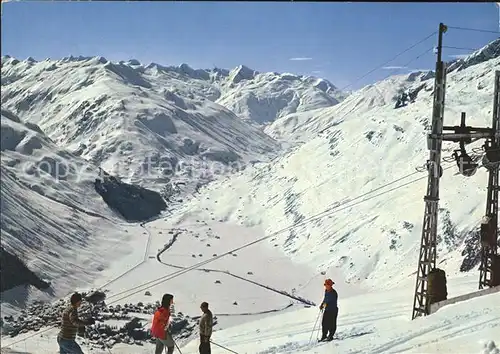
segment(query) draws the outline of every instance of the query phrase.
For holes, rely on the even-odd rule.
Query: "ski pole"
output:
[[[318,323],[321,312],[321,309],[318,313],[318,315],[315,322],[314,326],[312,330],[309,342],[310,344],[312,341],[312,340],[316,327],[317,323]],[[319,331],[319,326],[318,329]]]
[[[319,341],[320,337],[320,334],[321,328],[318,324],[317,331],[317,338]]]
[[[214,342],[210,340],[210,343],[214,344],[214,345],[219,347],[229,352],[236,354],[238,354],[238,353],[230,349],[219,344],[215,343]]]
[[[182,352],[176,342],[173,338],[173,337],[170,331],[169,333],[175,346],[179,352],[181,354],[182,354]],[[167,349],[165,346],[165,350],[167,353]]]
[[[179,352],[181,354],[182,354],[182,352],[176,342],[173,340],[175,346]]]
[[[314,324],[313,328],[311,332],[309,343],[309,345],[312,341],[312,338],[314,334],[316,329],[316,325],[318,321],[319,317],[319,315],[318,315]]]

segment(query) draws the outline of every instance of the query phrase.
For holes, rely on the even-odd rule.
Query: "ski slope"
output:
[[[497,354],[500,350],[496,347],[500,340],[500,319],[498,315],[500,311],[500,293],[488,295],[447,306],[430,316],[410,321],[413,284],[409,281],[406,286],[395,289],[345,298],[340,290],[338,327],[336,337],[333,342],[318,345],[310,342],[311,335],[316,341],[317,333],[312,332],[319,312],[317,308],[309,308],[272,316],[255,321],[214,332],[212,341],[239,354],[318,353],[446,353],[474,353]],[[52,353],[57,350],[56,339],[57,330],[53,330],[43,335],[31,338],[8,349],[2,349],[2,353]],[[468,276],[456,278],[449,282],[450,295],[453,296],[477,287],[477,276]],[[93,353],[150,353],[154,350],[153,343],[143,347],[120,345],[109,351],[92,350]],[[183,354],[197,353],[197,340],[181,348]],[[212,352],[216,354],[229,353],[224,349],[212,344]],[[2,345],[8,345],[8,341],[4,339]],[[214,314],[218,310],[213,308]]]
[[[438,352],[469,353],[480,352],[482,345],[492,339],[499,340],[500,319],[498,315],[500,308],[500,293],[495,294],[443,308],[431,316],[410,321],[413,285],[408,282],[407,287],[384,292],[370,293],[339,300],[339,313],[337,335],[333,342],[324,344],[310,343],[311,334],[317,316],[319,312],[317,308],[305,309],[234,327],[214,334],[213,341],[240,353],[330,353],[334,352],[345,353],[434,353]],[[477,279],[466,277],[456,279],[449,284],[451,297],[461,291],[467,292],[477,287]],[[185,347],[191,353],[195,352],[195,342]],[[315,343],[317,337],[316,331],[312,336]],[[218,348],[217,353],[224,352]]]

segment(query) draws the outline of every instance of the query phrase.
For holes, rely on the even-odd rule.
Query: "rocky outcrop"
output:
[[[48,289],[51,285],[41,279],[33,272],[15,255],[8,252],[2,247],[0,247],[0,293],[21,285],[31,285],[41,290]],[[4,271],[8,269],[8,272]]]
[[[159,302],[146,304],[142,303],[110,306],[106,305],[101,293],[94,292],[87,297],[85,293],[81,294],[88,300],[96,300],[92,306],[88,301],[84,301],[79,309],[79,318],[86,319],[91,317],[96,320],[95,326],[87,326],[78,335],[86,338],[91,346],[103,349],[110,348],[119,343],[141,346],[145,343],[153,341],[149,329],[151,322],[151,317],[159,306]],[[61,313],[67,305],[67,301],[62,299],[52,304],[40,302],[31,303],[17,318],[10,316],[3,317],[2,333],[14,337],[20,334],[40,330],[46,327],[59,326]],[[196,327],[196,318],[192,318],[180,312],[173,314],[171,332],[178,342],[191,339]],[[105,322],[113,320],[113,326]]]
[[[96,190],[110,207],[115,210],[129,222],[145,221],[160,214],[167,206],[166,202],[160,194],[154,191],[135,185],[125,183],[110,175],[102,171],[103,177],[95,180],[94,185]]]
[[[476,229],[468,233],[464,241],[463,249],[461,254],[463,259],[460,269],[461,272],[467,272],[472,270],[480,264],[481,260],[481,256],[480,229]],[[500,238],[498,241],[498,247],[500,247]]]

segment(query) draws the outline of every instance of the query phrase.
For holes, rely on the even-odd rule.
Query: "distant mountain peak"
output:
[[[448,64],[449,65],[447,71],[450,72],[455,70],[459,71],[474,65],[490,60],[495,58],[500,57],[500,38],[491,42],[479,49],[472,53],[468,56],[464,58],[458,59]]]
[[[140,66],[141,64],[139,60],[135,59],[131,59],[127,61],[128,66],[129,65]]]
[[[250,80],[254,79],[257,74],[259,74],[258,72],[252,69],[251,69],[244,65],[240,65],[230,71],[229,76],[230,81],[235,84],[240,82],[244,80]]]

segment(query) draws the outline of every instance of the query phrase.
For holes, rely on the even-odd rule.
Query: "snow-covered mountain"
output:
[[[378,192],[384,192],[417,178],[422,179],[387,194],[356,205],[359,200],[333,211],[334,207],[382,185],[413,172],[427,160],[426,134],[429,128],[432,109],[433,74],[429,72],[393,77],[366,87],[354,93],[336,106],[308,112],[288,119],[278,119],[268,130],[273,134],[306,141],[285,156],[276,159],[258,170],[246,171],[226,181],[218,181],[202,189],[200,197],[185,206],[194,215],[208,215],[208,210],[215,218],[250,225],[262,225],[269,234],[297,224],[293,229],[278,233],[268,242],[283,249],[296,261],[317,266],[320,270],[340,269],[349,282],[385,287],[400,282],[414,273],[419,249],[423,207],[422,196],[426,193],[426,173],[416,174]],[[439,262],[451,274],[477,267],[479,241],[477,231],[483,215],[486,201],[487,172],[483,168],[470,178],[458,174],[455,162],[445,162],[445,166],[452,166],[444,173],[441,195]],[[495,69],[500,69],[500,59],[498,55],[464,69],[451,71],[447,78],[445,125],[459,125],[461,112],[466,112],[468,126],[491,126]],[[416,95],[402,107],[395,108],[396,97],[406,90]],[[448,161],[457,144],[444,143],[444,155]],[[468,146],[468,151],[473,155],[481,156],[480,142]],[[301,222],[330,209],[332,213],[302,224]],[[230,190],[222,195],[219,190]]]
[[[137,182],[158,189],[169,181],[174,171],[179,170],[176,176],[187,178],[190,167],[195,169],[204,163],[244,163],[278,151],[279,145],[264,133],[241,120],[229,110],[209,100],[211,85],[209,81],[190,79],[185,75],[153,65],[146,68],[122,63],[111,63],[102,58],[69,58],[57,61],[35,62],[31,60],[19,61],[13,58],[4,58],[2,65],[2,106],[11,110],[25,120],[36,124],[58,145],[131,182]]]
[[[488,60],[493,59],[500,56],[500,38],[496,40],[489,43],[483,47],[476,51],[470,55],[463,58],[458,59],[451,63],[448,63],[448,67],[447,71],[450,72],[455,71],[459,71],[469,67]]]
[[[231,70],[228,77],[229,85],[222,86],[224,91],[217,101],[240,116],[262,124],[271,123],[277,119],[298,112],[306,112],[314,109],[334,106],[347,96],[326,80],[313,77],[305,77],[286,73],[282,74],[274,73],[257,73],[243,66]]]
[[[243,66],[231,70],[195,70],[186,65],[166,67],[153,63],[145,67],[135,60],[114,64],[101,57],[74,57],[38,62],[31,58],[21,61],[5,55],[2,60],[2,229],[5,250],[25,262],[28,268],[54,284],[58,294],[60,289],[53,280],[68,276],[66,262],[76,262],[68,253],[67,243],[74,243],[74,250],[85,264],[102,254],[93,247],[100,247],[101,237],[96,237],[94,245],[89,239],[95,234],[103,234],[123,217],[128,220],[144,220],[162,208],[150,199],[143,205],[118,194],[128,193],[120,183],[118,187],[108,180],[105,187],[96,186],[95,179],[107,172],[123,180],[152,188],[171,196],[181,189],[188,192],[213,179],[215,174],[236,168],[244,168],[246,163],[264,160],[280,151],[279,144],[263,132],[257,123],[237,115],[219,102],[253,111],[255,102],[241,103],[245,92],[253,92],[262,97],[269,96],[268,105],[275,105],[274,100],[284,103],[275,110],[277,117],[282,110],[304,110],[312,107],[308,100],[335,104],[334,95],[342,95],[329,83],[321,79],[273,73],[260,74]],[[83,270],[84,275],[73,274],[63,288],[67,289],[75,284],[74,280],[79,277],[84,282],[95,275],[93,271]],[[289,108],[285,99],[291,91],[303,104]],[[168,200],[169,207],[180,199]],[[103,269],[99,262],[92,269]],[[14,283],[10,282],[4,286],[8,290]],[[118,239],[125,233],[117,230]]]
[[[9,109],[25,120],[38,125],[58,145],[129,181],[158,189],[172,180],[181,179],[183,183],[193,182],[191,170],[196,169],[201,179],[212,179],[214,164],[221,163],[226,166],[233,164],[244,165],[251,161],[265,159],[267,154],[277,154],[280,145],[260,130],[257,123],[271,122],[285,114],[334,105],[344,96],[331,83],[318,78],[272,73],[258,73],[243,66],[230,70],[195,70],[184,64],[177,67],[165,67],[154,63],[144,66],[134,60],[126,62],[112,63],[101,57],[87,58],[83,57],[37,62],[30,58],[23,61],[8,57],[2,57],[2,107]]]
[[[377,303],[380,290],[386,290],[377,319],[356,311],[360,298],[345,302],[355,314],[341,313],[339,332],[362,336],[360,350],[400,350],[396,337],[420,332],[421,323],[405,325],[402,308],[409,312],[420,240],[426,173],[414,170],[429,158],[425,141],[432,110],[433,72],[421,72],[391,77],[346,96],[325,80],[275,73],[260,74],[243,66],[233,70],[194,70],[188,66],[166,67],[156,64],[144,66],[134,60],[112,64],[103,58],[71,58],[40,62],[2,58],[2,103],[9,111],[2,111],[2,242],[32,270],[52,283],[58,295],[80,284],[83,288],[105,281],[114,303],[142,302],[160,298],[163,293],[175,289],[177,307],[192,316],[201,301],[209,301],[219,316],[224,329],[271,313],[296,309],[298,302],[289,302],[292,295],[317,300],[324,277],[334,277],[341,297],[371,292],[369,300]],[[263,162],[199,187],[193,197],[188,196],[167,216],[139,225],[123,222],[124,210],[116,208],[124,190],[110,203],[107,186],[97,189],[95,179],[100,176],[99,166],[118,177],[157,189],[169,182],[167,177],[141,172],[151,155],[177,162],[191,157],[190,166],[205,160],[223,162]],[[441,187],[438,263],[454,281],[460,272],[471,270],[459,292],[475,291],[478,254],[478,225],[484,213],[487,176],[484,167],[468,178],[457,174],[455,162],[446,162]],[[462,111],[467,113],[467,125],[487,126],[491,124],[494,73],[500,66],[496,40],[481,50],[449,70],[447,80],[445,125],[457,125]],[[232,253],[207,265],[153,285],[142,284],[222,254],[267,234],[273,237]],[[500,325],[492,307],[497,295],[489,295],[488,306],[474,301],[474,319],[493,330]],[[228,328],[225,344],[256,352],[255,337],[241,337],[242,327]],[[283,334],[279,344],[256,334],[262,354],[287,348],[289,335],[306,337],[304,333]],[[56,160],[75,167],[63,181],[39,167],[34,171],[28,166],[53,166]],[[193,185],[211,180],[211,176],[200,176],[184,171],[177,179]],[[295,321],[293,326],[306,327],[308,338],[316,317],[304,309],[297,316],[308,317],[306,323]],[[387,336],[391,324],[382,319],[400,317],[401,331]],[[277,139],[298,144],[284,154]],[[445,142],[443,156],[448,157],[457,146]],[[446,328],[451,323],[439,315],[435,326]],[[468,147],[470,154],[481,156],[478,142]],[[84,167],[89,170],[83,180],[77,172]],[[416,349],[426,338],[403,349]],[[290,324],[293,313],[279,318]],[[427,322],[422,334],[435,327]],[[296,342],[297,348],[316,350]],[[374,336],[385,340],[374,345]],[[457,322],[462,315],[451,311]],[[362,321],[365,333],[356,328]],[[112,168],[125,163],[126,169]]]
[[[408,74],[394,75],[373,84],[368,85],[346,97],[341,104],[330,107],[326,109],[313,110],[288,115],[276,120],[264,129],[271,137],[288,141],[305,141],[332,126],[336,126],[346,119],[356,115],[373,114],[379,110],[396,104],[398,96],[404,92],[414,93],[416,97],[429,97],[433,95],[434,71],[415,71]],[[447,70],[449,74],[456,73],[469,67],[495,59],[500,56],[500,40],[499,38],[466,57],[447,64]],[[463,80],[473,80],[478,92],[484,89],[485,81],[479,77],[470,78],[465,74]],[[454,92],[454,85],[452,81],[449,85],[452,93]],[[421,112],[426,115],[431,112]]]

